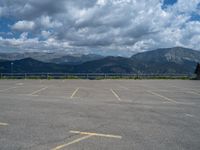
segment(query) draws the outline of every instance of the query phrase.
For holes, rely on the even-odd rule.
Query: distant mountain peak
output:
[[[130,58],[118,57],[111,56],[102,58],[97,56],[97,57],[85,55],[80,57],[71,56],[67,55],[67,56],[58,57],[57,60],[53,59],[51,63],[39,61],[29,57],[19,60],[13,61],[0,61],[0,72],[10,72],[11,70],[10,63],[13,62],[14,64],[14,72],[57,72],[55,73],[61,72],[70,73],[68,72],[79,73],[145,73],[143,74],[154,73],[159,74],[168,73],[179,74],[194,73],[197,62],[200,62],[200,52],[191,49],[179,47],[169,48],[157,49],[157,50],[140,53],[134,55]],[[63,62],[64,61],[68,62],[73,61],[73,63],[79,62],[80,64],[73,65],[71,64],[56,64],[56,61]]]
[[[63,64],[61,63],[68,64],[66,63],[73,64],[78,64],[89,61],[100,59],[104,57],[104,56],[93,54],[69,54],[57,52],[26,52],[24,53],[0,53],[0,60],[6,60],[10,61],[19,60],[27,58],[31,58],[39,61],[52,63]]]
[[[132,56],[132,59],[140,59],[140,60],[144,59],[144,61],[164,61],[164,60],[168,62],[182,63],[186,60],[189,61],[200,62],[200,52],[198,51],[187,48],[179,47],[175,47],[171,48],[162,48],[154,50],[141,53],[136,54]]]

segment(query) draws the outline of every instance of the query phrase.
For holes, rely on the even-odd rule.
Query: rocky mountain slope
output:
[[[80,64],[76,62],[71,64],[61,63],[56,64],[54,59],[54,63],[47,63],[36,60],[29,58],[13,61],[6,61],[0,60],[0,72],[11,72],[11,62],[13,62],[13,72],[53,72],[86,73],[129,73],[152,74],[189,74],[194,73],[197,63],[200,62],[200,52],[189,49],[178,47],[173,48],[159,49],[156,50],[140,53],[134,55],[130,58],[118,57],[107,57],[100,59],[89,61]]]

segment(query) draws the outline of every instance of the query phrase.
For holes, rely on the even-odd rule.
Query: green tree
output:
[[[198,63],[196,68],[195,73],[197,75],[197,79],[200,79],[200,63]]]

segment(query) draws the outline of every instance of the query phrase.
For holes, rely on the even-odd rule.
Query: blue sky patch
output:
[[[164,5],[174,5],[177,1],[178,0],[164,0]]]
[[[14,35],[16,34],[11,34],[12,30],[11,32],[10,26],[15,23],[15,20],[13,20],[5,18],[0,18],[0,30],[1,36],[6,38],[7,37],[12,37]]]
[[[200,15],[196,13],[192,13],[190,20],[191,21],[200,21]]]
[[[167,7],[175,4],[178,0],[164,0],[163,6],[162,7],[163,9],[167,8]]]

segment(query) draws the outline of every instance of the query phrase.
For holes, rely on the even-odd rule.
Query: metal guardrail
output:
[[[107,79],[124,78],[131,79],[154,78],[175,78],[192,78],[193,76],[193,74],[134,74],[116,73],[0,73],[0,79]]]

